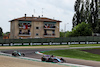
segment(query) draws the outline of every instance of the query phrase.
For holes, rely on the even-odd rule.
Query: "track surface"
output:
[[[67,66],[59,65],[55,64],[47,63],[40,62],[32,61],[21,59],[11,57],[5,56],[0,55],[0,67],[69,67]]]
[[[42,56],[40,55],[38,55],[34,52],[39,51],[43,51],[54,50],[58,50],[58,48],[53,49],[55,48],[50,49],[52,48],[45,49],[47,48],[43,49],[39,49],[41,48],[37,49],[24,49],[20,50],[22,49],[16,50],[22,53],[25,53],[26,57],[28,57],[40,59]],[[100,67],[100,62],[93,61],[89,61],[77,59],[65,58],[68,64],[69,63],[77,64],[91,66],[96,67]],[[0,51],[2,52],[10,54],[15,50],[8,50],[6,51]]]

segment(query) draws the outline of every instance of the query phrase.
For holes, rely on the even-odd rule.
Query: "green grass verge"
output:
[[[95,46],[100,46],[100,44],[74,44],[72,45],[67,45],[70,47],[84,47]]]
[[[52,55],[52,54],[56,56],[67,57],[72,58],[83,59],[87,60],[100,61],[100,55],[90,53],[76,49],[69,49],[65,50],[60,50],[50,51],[42,52],[45,54]]]

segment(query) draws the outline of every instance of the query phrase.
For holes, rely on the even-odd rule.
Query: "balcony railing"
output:
[[[19,24],[19,28],[27,29],[31,28],[31,25],[23,25]]]
[[[43,26],[45,30],[46,29],[55,29],[57,27],[55,26],[45,26],[47,25]]]
[[[31,34],[27,33],[19,33],[19,36],[31,36]]]
[[[23,28],[25,27],[18,27],[21,29],[30,29],[32,27]]]
[[[55,34],[44,34],[44,37],[55,37]]]

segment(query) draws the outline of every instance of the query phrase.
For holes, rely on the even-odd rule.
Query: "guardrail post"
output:
[[[60,45],[62,45],[62,42],[60,42]]]
[[[67,43],[68,45],[68,42]]]
[[[22,45],[23,47],[23,43],[22,41]]]
[[[98,45],[98,40],[97,43]]]
[[[43,45],[43,42],[41,42],[41,45]]]
[[[2,45],[3,47],[3,42]]]
[[[9,46],[12,46],[10,44],[9,42]]]
[[[30,46],[30,41],[29,44]]]
[[[80,40],[79,43],[80,45]]]

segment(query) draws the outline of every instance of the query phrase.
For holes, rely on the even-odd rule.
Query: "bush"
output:
[[[92,30],[90,26],[88,26],[90,25],[85,23],[85,22],[81,22],[83,23],[79,24],[75,27],[73,29],[70,33],[69,31],[66,36],[68,37],[72,36],[70,37],[81,36],[92,36]]]

